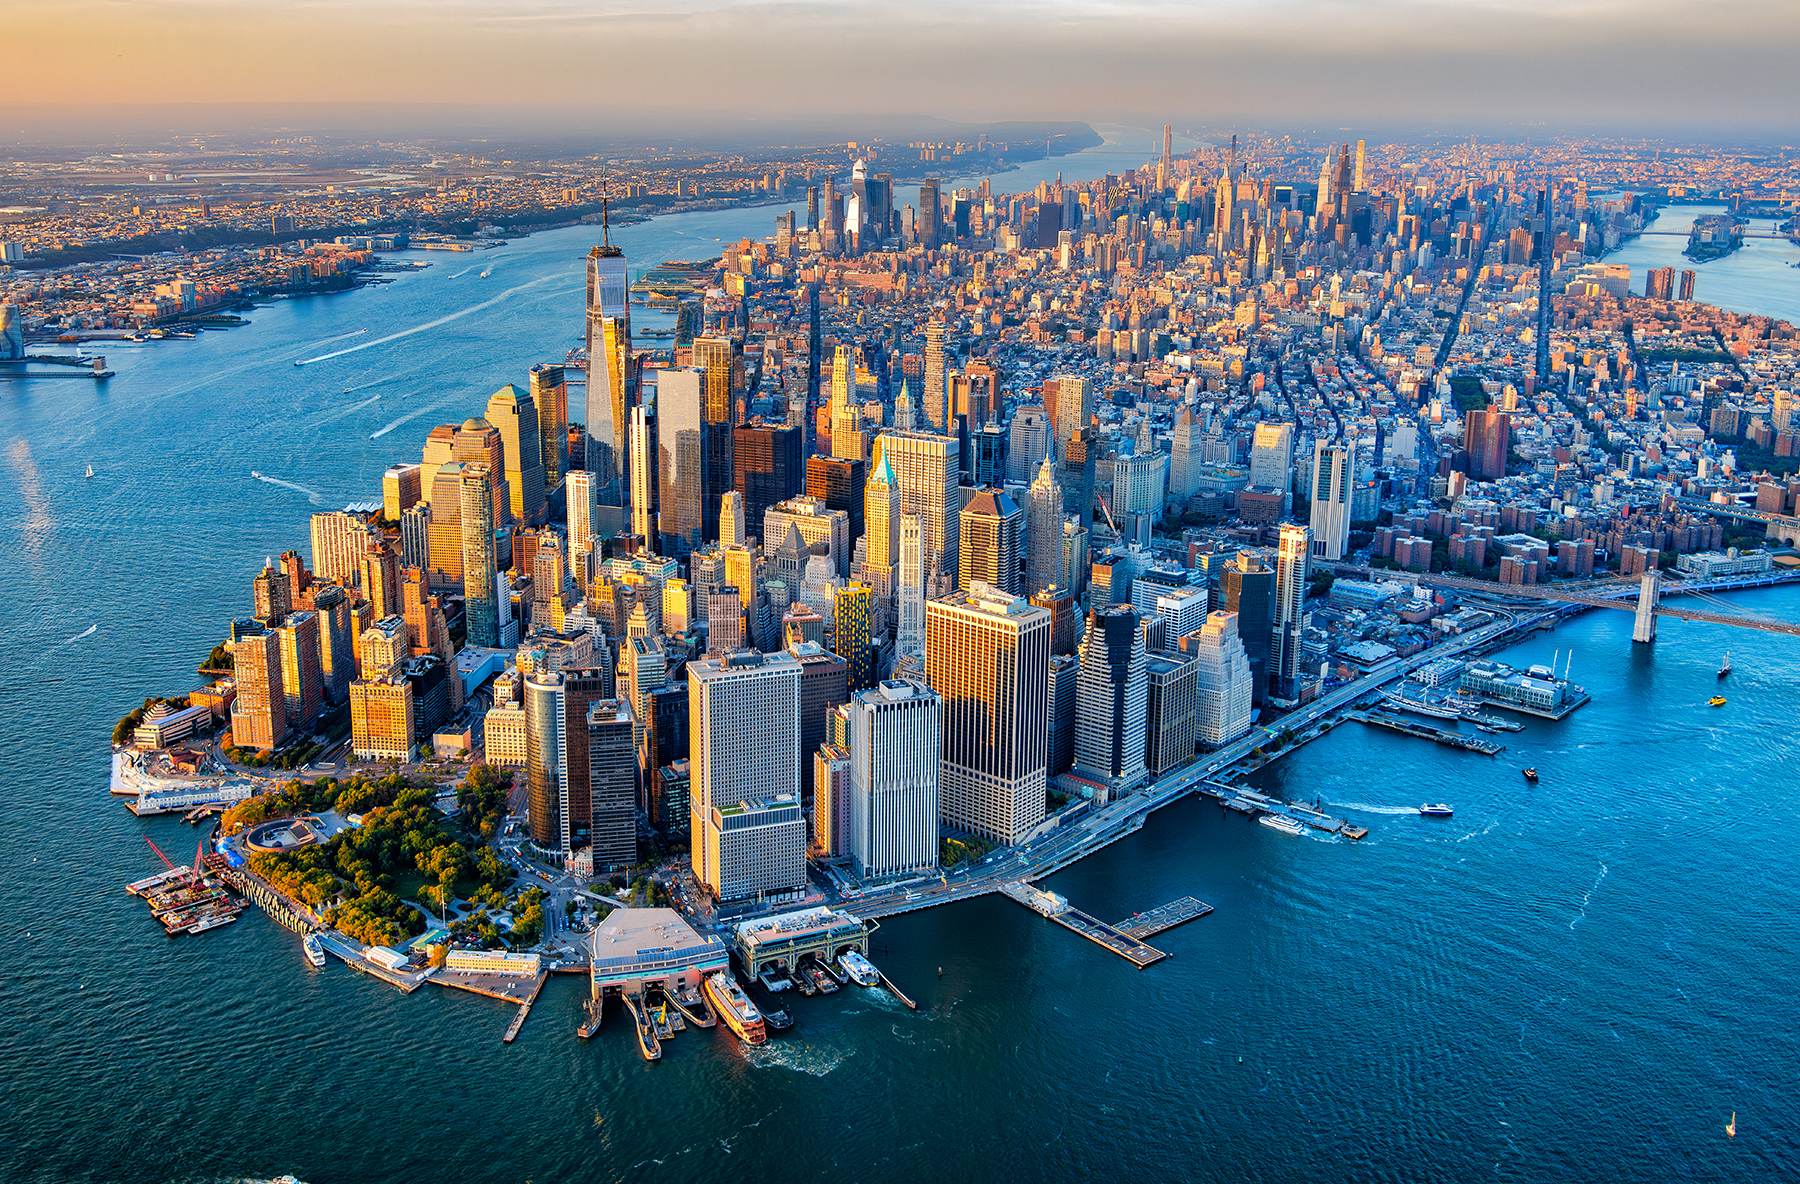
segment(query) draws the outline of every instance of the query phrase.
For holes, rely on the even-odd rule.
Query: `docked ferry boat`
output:
[[[745,1042],[752,1045],[764,1043],[767,1038],[763,1017],[744,991],[731,977],[728,971],[720,970],[704,979],[705,994],[729,1027]]]

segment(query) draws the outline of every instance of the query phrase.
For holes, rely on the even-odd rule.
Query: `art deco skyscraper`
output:
[[[893,595],[898,559],[898,531],[901,497],[897,479],[890,461],[884,454],[864,490],[865,567],[878,599],[886,601]]]
[[[1048,611],[982,585],[926,604],[926,668],[929,685],[943,697],[940,811],[943,822],[1004,844],[1016,844],[1043,820],[1045,809],[1051,616]]]
[[[460,466],[460,520],[467,645],[492,647],[499,644],[498,594],[490,470],[486,464],[471,462]]]
[[[1030,595],[1061,582],[1063,517],[1063,494],[1057,482],[1054,454],[1046,454],[1029,489],[1026,516],[1026,590]]]
[[[919,516],[926,577],[941,573],[954,577],[959,557],[959,446],[956,438],[924,432],[886,432],[876,438],[877,464],[890,463],[901,493],[900,513]]]
[[[486,419],[499,433],[502,446],[505,479],[508,487],[509,507],[513,521],[523,527],[539,527],[546,519],[544,474],[541,459],[542,447],[536,406],[529,394],[523,394],[510,384],[493,393],[487,403]]]

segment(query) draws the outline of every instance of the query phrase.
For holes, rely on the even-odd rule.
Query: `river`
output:
[[[1800,248],[1785,239],[1746,238],[1738,252],[1698,265],[1683,254],[1688,242],[1685,235],[1695,217],[1729,213],[1729,208],[1721,203],[1665,206],[1649,228],[1658,231],[1680,231],[1680,235],[1644,235],[1628,241],[1605,257],[1605,263],[1626,265],[1632,269],[1632,290],[1642,295],[1649,270],[1665,267],[1696,270],[1695,299],[1734,311],[1767,315],[1800,325]],[[1755,234],[1771,233],[1776,223],[1768,218],[1755,218],[1747,228]]]
[[[249,580],[265,556],[306,544],[309,513],[376,496],[383,466],[415,457],[430,425],[479,413],[487,393],[573,344],[590,229],[572,227],[475,255],[425,255],[435,266],[376,290],[272,304],[241,330],[108,352],[113,381],[18,381],[0,392],[0,464],[17,496],[0,522],[0,688],[9,718],[0,908],[8,922],[0,1045],[9,1083],[0,1122],[0,1177],[10,1181],[225,1181],[293,1174],[314,1184],[428,1177],[480,1184],[564,1178],[629,1181],[1071,1179],[1104,1174],[1227,1181],[1676,1179],[1720,1182],[1778,1177],[1800,1156],[1800,1043],[1792,1023],[1791,965],[1800,936],[1797,763],[1789,738],[1800,652],[1793,638],[1670,620],[1654,648],[1630,644],[1630,614],[1596,611],[1517,647],[1520,662],[1567,650],[1595,701],[1561,724],[1533,720],[1493,759],[1349,724],[1259,773],[1261,786],[1327,801],[1372,831],[1362,843],[1291,838],[1190,799],[1153,814],[1144,829],[1048,881],[1082,908],[1109,920],[1191,893],[1218,911],[1154,941],[1175,956],[1145,972],[998,896],[883,922],[873,959],[922,1005],[915,1014],[873,991],[794,1001],[795,1030],[751,1052],[719,1033],[686,1032],[647,1065],[616,1015],[592,1042],[577,1040],[579,980],[553,982],[514,1045],[500,1044],[512,1008],[429,986],[407,997],[334,963],[314,971],[293,935],[256,914],[204,936],[167,939],[121,885],[158,869],[144,835],[181,858],[198,836],[176,818],[137,820],[106,793],[107,733],[144,694],[184,691],[227,620],[249,610]],[[615,234],[635,263],[702,256],[773,227],[774,209],[662,218]],[[1744,606],[1794,619],[1800,590],[1734,595]],[[1724,648],[1735,656],[1726,708],[1705,707]],[[1417,818],[1420,801],[1453,803],[1453,820]]]

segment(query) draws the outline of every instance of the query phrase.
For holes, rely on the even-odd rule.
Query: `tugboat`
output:
[[[1539,778],[1537,770],[1533,767],[1528,767],[1523,770],[1523,775],[1528,782],[1536,783]]]
[[[793,1027],[793,1020],[785,1009],[768,1010],[763,1013],[767,1028],[776,1031],[782,1031]]]
[[[1424,804],[1419,807],[1419,815],[1426,817],[1449,817],[1453,816],[1452,806],[1441,804]]]

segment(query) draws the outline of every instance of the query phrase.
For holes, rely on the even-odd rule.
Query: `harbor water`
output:
[[[514,1044],[501,1044],[513,1007],[430,986],[405,996],[336,962],[312,969],[295,936],[257,913],[200,936],[169,939],[121,885],[160,870],[142,836],[184,861],[198,837],[175,816],[138,820],[106,793],[109,730],[145,694],[183,692],[228,619],[248,612],[250,578],[265,556],[306,546],[309,513],[377,496],[383,466],[415,457],[430,425],[478,414],[489,392],[573,345],[590,230],[569,228],[475,255],[431,255],[432,268],[384,287],[260,308],[243,330],[107,351],[112,382],[24,381],[0,390],[0,466],[14,495],[0,521],[0,698],[8,712],[0,888],[8,961],[0,1009],[0,1178],[9,1181],[222,1181],[292,1175],[315,1184],[431,1177],[479,1184],[551,1179],[631,1181],[1077,1179],[1103,1174],[1220,1181],[1747,1180],[1780,1178],[1800,1157],[1800,1042],[1792,1023],[1794,949],[1800,945],[1799,764],[1790,741],[1800,642],[1775,634],[1666,620],[1655,646],[1632,646],[1630,614],[1594,611],[1514,648],[1519,663],[1566,653],[1594,701],[1561,723],[1529,718],[1495,758],[1348,723],[1257,774],[1259,789],[1313,800],[1371,829],[1363,842],[1288,836],[1189,798],[1044,885],[1107,922],[1191,894],[1217,911],[1152,939],[1173,957],[1143,971],[1001,896],[887,920],[873,936],[871,958],[921,1005],[912,1013],[878,990],[784,1001],[797,1025],[755,1050],[692,1028],[646,1065],[620,1011],[590,1041],[579,1040],[581,979],[552,980]],[[616,233],[635,264],[716,254],[722,242],[773,229],[773,208],[665,218]],[[1746,609],[1800,618],[1800,589],[1734,595]],[[1727,647],[1735,662],[1721,709],[1705,706]],[[1425,801],[1453,804],[1454,819],[1418,818]]]
[[[1695,299],[1734,311],[1767,315],[1800,324],[1800,246],[1784,239],[1746,237],[1739,250],[1721,258],[1698,264],[1683,254],[1688,244],[1687,233],[1696,217],[1728,214],[1729,208],[1721,203],[1665,206],[1648,230],[1680,232],[1675,235],[1657,233],[1631,239],[1605,257],[1605,263],[1630,266],[1633,293],[1643,295],[1648,271],[1664,267],[1696,270]],[[1750,220],[1746,228],[1753,235],[1772,234],[1777,223],[1764,216]]]

